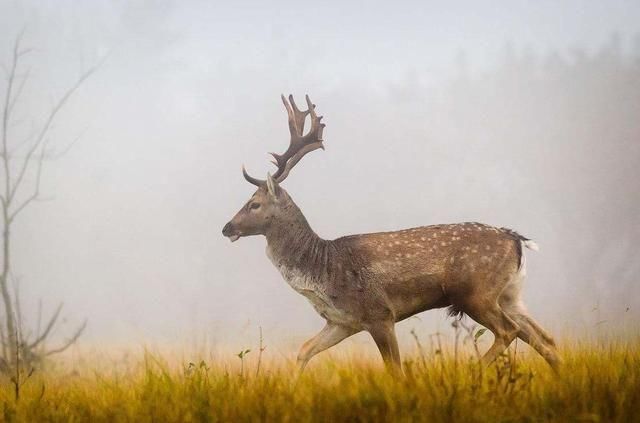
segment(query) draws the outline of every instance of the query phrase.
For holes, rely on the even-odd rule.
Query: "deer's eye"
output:
[[[253,202],[255,203],[251,203],[250,208],[252,210],[256,210],[261,207],[260,203],[259,203]]]

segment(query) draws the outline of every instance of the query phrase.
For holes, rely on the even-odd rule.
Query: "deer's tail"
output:
[[[524,272],[526,260],[522,250],[522,246],[523,246],[534,251],[539,251],[539,247],[537,243],[530,239],[526,237],[511,229],[502,227],[501,230],[515,240],[518,241],[517,248],[518,252],[519,260],[518,270]]]
[[[537,243],[532,240],[528,239],[526,240],[522,240],[522,243],[525,247],[534,251],[539,251],[539,247]]]
[[[539,251],[539,247],[537,243],[513,230],[508,228],[502,227],[501,230],[513,238],[520,241],[522,245],[534,251]]]

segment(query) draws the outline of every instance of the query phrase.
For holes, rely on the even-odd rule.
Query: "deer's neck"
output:
[[[320,281],[327,268],[331,246],[329,241],[323,239],[314,232],[300,211],[296,207],[291,217],[276,224],[266,233],[268,254],[273,263],[283,272],[294,273],[316,281]]]

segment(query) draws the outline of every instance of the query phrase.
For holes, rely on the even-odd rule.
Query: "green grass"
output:
[[[590,345],[565,346],[560,350],[564,360],[562,371],[556,376],[538,356],[511,352],[489,368],[481,369],[472,350],[455,354],[451,352],[410,356],[404,361],[405,376],[395,379],[384,371],[378,360],[353,357],[334,359],[326,356],[313,361],[300,379],[295,379],[295,366],[284,361],[263,361],[260,371],[256,376],[256,360],[246,363],[240,375],[240,359],[230,354],[228,359],[179,364],[148,353],[127,360],[126,365],[111,369],[109,363],[88,362],[73,371],[61,367],[36,372],[24,383],[17,402],[12,384],[5,380],[0,388],[4,421],[90,421],[94,422],[209,421],[324,421],[428,421],[435,422],[582,421],[625,422],[640,421],[640,341]]]

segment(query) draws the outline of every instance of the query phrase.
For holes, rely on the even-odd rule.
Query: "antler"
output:
[[[287,111],[288,117],[288,121],[291,137],[290,144],[286,151],[282,154],[270,153],[275,159],[273,162],[278,168],[273,177],[278,183],[284,181],[293,167],[308,153],[317,149],[324,149],[322,135],[325,124],[321,123],[322,116],[317,116],[315,112],[315,105],[311,103],[308,95],[305,96],[308,108],[304,111],[299,110],[294,100],[292,95],[289,95],[289,101],[281,94],[282,101]],[[266,181],[252,177],[248,174],[243,166],[243,175],[247,181],[259,187],[266,185]],[[304,136],[304,124],[308,114],[311,119],[311,126],[308,133]]]

